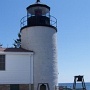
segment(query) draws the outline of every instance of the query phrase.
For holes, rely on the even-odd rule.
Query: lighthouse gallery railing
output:
[[[21,27],[27,26],[27,22],[28,18],[35,16],[35,15],[30,16],[32,15],[27,15],[29,16],[24,16],[20,21],[20,27],[23,28]],[[57,19],[54,17],[50,15],[45,16],[47,15],[42,15],[49,18],[50,18],[50,25],[57,28]]]

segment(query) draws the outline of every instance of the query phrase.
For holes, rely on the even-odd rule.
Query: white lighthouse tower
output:
[[[26,8],[27,10],[27,16],[23,18],[22,17],[21,24],[21,47],[27,50],[32,50],[34,52],[33,63],[33,84],[31,86],[31,90],[55,90],[55,86],[56,86],[58,82],[58,78],[57,63],[57,46],[56,42],[57,38],[56,40],[57,34],[56,36],[57,32],[57,20],[53,17],[50,15],[50,7],[44,4],[41,4],[40,0],[37,0],[36,3],[31,5]],[[26,17],[26,21],[25,19]]]

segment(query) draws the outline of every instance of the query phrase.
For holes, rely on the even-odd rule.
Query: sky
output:
[[[58,59],[58,80],[60,83],[65,82],[73,82],[74,78],[74,76],[79,75],[84,75],[84,78],[86,82],[90,82],[90,43],[90,0],[41,0],[41,2],[50,6],[51,8],[51,15],[57,18],[57,41]],[[36,0],[1,0],[0,3],[0,43],[3,44],[3,47],[13,47],[14,40],[17,38],[17,34],[19,33],[20,29],[20,19],[27,14],[26,9],[27,6],[36,2]]]

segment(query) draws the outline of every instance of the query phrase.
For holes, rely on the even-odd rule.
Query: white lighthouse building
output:
[[[7,65],[3,68],[3,72],[0,72],[0,76],[2,74],[0,77],[0,84],[2,84],[7,85],[5,86],[10,88],[4,90],[55,90],[55,85],[56,87],[58,83],[58,79],[57,62],[57,41],[56,43],[57,37],[57,20],[53,17],[50,14],[50,7],[46,5],[41,3],[40,0],[37,0],[36,3],[31,5],[26,8],[27,10],[27,16],[22,18],[21,21],[21,27],[20,31],[21,35],[21,48],[1,48],[0,50],[0,54],[3,58],[4,56],[4,65]]]
[[[33,86],[34,84],[34,89],[37,90],[37,86],[39,85],[39,86],[43,84],[44,85],[48,84],[50,88],[50,90],[54,90],[55,89],[55,85],[57,85],[57,55],[56,38],[57,28],[52,24],[56,24],[56,21],[52,21],[50,13],[50,7],[44,4],[41,4],[40,1],[35,2],[37,3],[31,5],[27,7],[27,26],[22,27],[21,30],[21,47],[27,50],[31,50],[34,51],[34,68],[33,66],[34,72],[33,71],[34,75],[34,82]],[[55,18],[54,20],[56,20]]]

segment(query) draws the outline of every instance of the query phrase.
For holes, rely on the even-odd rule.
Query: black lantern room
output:
[[[21,28],[33,26],[50,26],[55,28],[55,30],[57,26],[57,22],[56,18],[50,15],[50,7],[44,4],[41,4],[40,0],[37,0],[36,3],[31,5],[26,8],[27,10],[27,16],[23,17],[21,20]]]

